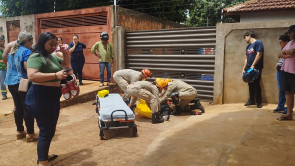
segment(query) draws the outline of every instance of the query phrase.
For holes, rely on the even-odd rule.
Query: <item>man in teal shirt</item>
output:
[[[1,35],[0,38],[0,82],[1,88],[2,100],[6,100],[7,98],[7,90],[5,84],[4,86],[4,82],[6,75],[6,67],[3,61],[2,55],[4,50],[4,47],[5,39],[4,35]]]
[[[108,42],[109,38],[109,36],[107,32],[102,32],[100,36],[101,40],[102,41],[97,42],[92,46],[91,51],[93,54],[99,58],[100,76],[100,82],[101,82],[100,86],[103,86],[104,80],[104,71],[106,67],[107,73],[107,84],[109,85],[111,77],[111,63],[115,62],[114,61],[113,55],[112,52],[112,47],[110,43]]]

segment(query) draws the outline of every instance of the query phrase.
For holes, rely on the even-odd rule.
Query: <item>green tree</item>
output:
[[[168,20],[176,22],[185,22],[187,19],[187,13],[191,6],[195,0],[169,0],[171,1],[165,0],[119,0],[118,4],[123,7],[126,8],[140,12],[144,13],[161,18],[164,20]]]
[[[77,9],[94,7],[112,5],[114,0],[1,0],[2,4],[0,9],[4,17],[24,15],[27,14],[34,14],[58,11]],[[187,17],[187,11],[191,6],[194,0],[141,0],[117,0],[117,5],[122,7],[140,12],[149,14],[154,16],[159,17],[165,20],[169,20],[177,22],[182,22],[186,21]]]
[[[247,1],[245,0],[117,0],[117,5],[122,7],[140,12],[155,16],[163,19],[181,23],[185,23],[191,26],[213,26],[217,23],[221,21],[221,14],[222,4],[224,4],[224,8],[240,3]],[[4,17],[43,13],[57,11],[69,10],[102,6],[112,5],[115,0],[1,0],[2,6],[1,4],[0,9]],[[225,16],[223,20],[225,22],[234,22],[234,20]]]
[[[195,0],[195,2],[191,9],[190,8],[189,17],[187,21],[187,24],[191,26],[214,26],[218,23],[221,22],[221,10],[224,8],[232,6],[236,4],[242,3],[246,1],[247,0]],[[223,22],[236,22],[233,19],[225,16],[224,15]]]
[[[75,9],[86,8],[99,6],[110,5],[114,3],[109,0],[98,0],[100,1],[94,0],[1,0],[2,5],[0,9],[4,17],[18,16],[20,15],[33,14],[44,13],[48,12],[59,11]]]

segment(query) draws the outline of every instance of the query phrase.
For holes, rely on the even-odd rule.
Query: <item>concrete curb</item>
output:
[[[84,103],[93,100],[97,99],[96,98],[97,92],[105,89],[110,91],[110,93],[119,93],[120,91],[119,87],[116,85],[109,85],[111,86],[106,86],[100,87],[96,90],[86,93],[80,95],[76,97],[66,101],[66,100],[61,101],[60,104],[61,109],[66,107],[81,103]]]
[[[116,85],[109,85],[111,86],[106,86],[100,87],[96,90],[93,90],[89,92],[81,94],[78,96],[67,101],[65,100],[60,101],[60,107],[61,109],[66,107],[81,103],[84,103],[93,100],[97,99],[96,98],[97,92],[101,90],[105,89],[110,91],[110,93],[120,93],[120,88]],[[13,111],[9,112],[11,113],[5,113],[7,114],[0,115],[0,118],[9,117],[7,116],[13,115]]]

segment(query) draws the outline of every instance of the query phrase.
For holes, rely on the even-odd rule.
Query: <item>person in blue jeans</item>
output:
[[[284,112],[285,108],[286,97],[285,96],[285,92],[282,88],[283,71],[282,73],[281,68],[283,64],[284,60],[283,58],[279,58],[278,61],[276,69],[277,69],[277,75],[276,73],[277,78],[277,82],[279,93],[279,99],[277,108],[272,111],[275,113],[279,113]],[[290,41],[290,37],[286,34],[279,36],[279,43],[282,50],[287,44]]]
[[[79,41],[79,36],[77,35],[73,35],[73,42],[70,43],[68,48],[70,53],[71,53],[71,66],[73,70],[74,75],[75,73],[76,78],[79,78],[79,85],[83,85],[82,80],[82,73],[83,67],[85,63],[85,59],[83,49],[86,49],[86,45],[83,43]]]
[[[27,141],[27,142],[36,141],[38,138],[34,131],[34,118],[31,113],[27,110],[24,103],[25,101],[26,93],[18,91],[19,83],[19,75],[17,67],[18,69],[16,62],[16,56],[21,57],[23,56],[22,52],[23,49],[19,50],[19,46],[31,47],[33,38],[31,37],[33,36],[28,33],[20,33],[17,41],[9,42],[5,48],[3,55],[4,63],[7,64],[7,71],[5,80],[4,84],[7,85],[10,92],[13,98],[14,104],[15,106],[14,117],[17,130],[16,138],[21,139],[26,137]],[[23,120],[24,122],[25,120],[25,124],[27,131],[24,130]],[[20,63],[17,61],[18,65],[21,64],[21,67],[23,67],[24,63]],[[25,54],[26,57],[29,54]]]
[[[29,80],[33,82],[27,94],[25,103],[29,111],[33,114],[36,119],[40,132],[37,146],[38,162],[39,166],[48,166],[49,162],[57,158],[57,154],[49,155],[49,150],[52,139],[55,134],[56,128],[57,123],[60,111],[60,98],[62,93],[60,84],[62,79],[63,80],[67,78],[67,73],[62,68],[69,67],[70,61],[67,50],[62,45],[60,51],[62,52],[63,58],[61,58],[53,54],[52,53],[56,50],[57,44],[57,37],[53,34],[49,32],[45,32],[40,35],[37,44],[33,48],[33,52],[30,56],[27,62],[27,72]]]
[[[2,100],[6,100],[7,98],[7,90],[5,84],[4,86],[4,82],[6,75],[6,66],[4,62],[3,61],[2,55],[3,55],[5,40],[4,35],[1,35],[0,38],[0,84],[1,88]]]
[[[32,53],[31,48],[33,44],[33,37],[30,32],[23,31],[19,33],[18,38],[18,47],[14,55],[15,66],[17,70],[17,82],[20,83],[20,79],[27,79],[27,72],[26,68],[27,60],[31,53]],[[27,142],[38,141],[38,137],[36,133],[35,135],[34,128],[34,118],[32,114],[27,110],[25,104],[26,92],[22,92],[18,91],[19,84],[13,86],[9,86],[10,89],[9,89],[13,96],[14,97],[14,101],[16,101],[15,106],[20,108],[22,111],[25,117],[25,123],[29,126],[30,126],[27,130],[27,134],[26,136]],[[18,111],[20,110],[15,110]]]
[[[97,42],[92,46],[91,51],[93,54],[99,58],[100,77],[100,86],[103,86],[104,82],[104,71],[106,67],[107,73],[107,83],[109,86],[111,79],[111,64],[114,63],[114,58],[112,52],[112,47],[110,43],[108,42],[109,38],[109,36],[107,32],[102,32],[100,36],[101,41]]]

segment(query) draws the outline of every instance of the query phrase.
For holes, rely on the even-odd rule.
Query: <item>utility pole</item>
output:
[[[223,21],[223,11],[224,13],[223,9],[225,5],[226,4],[222,3],[221,16],[221,24]]]
[[[54,12],[56,12],[56,0],[54,2]]]
[[[115,23],[114,23],[116,28],[117,24],[117,5],[116,0],[114,0],[114,6],[115,10],[114,8],[115,12],[114,13],[115,17],[114,15],[115,19]]]

